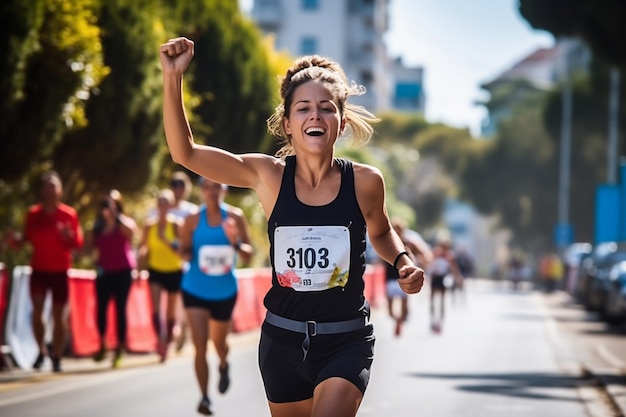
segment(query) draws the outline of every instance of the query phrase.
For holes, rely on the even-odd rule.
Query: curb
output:
[[[626,417],[626,370],[613,358],[602,352],[596,347],[596,353],[610,365],[604,366],[593,365],[589,360],[582,359],[572,346],[561,333],[553,317],[549,312],[550,308],[542,294],[538,294],[541,300],[547,319],[547,333],[549,339],[560,355],[556,358],[562,368],[571,375],[576,376],[588,381],[591,385],[586,388],[582,385],[580,389],[584,392],[583,397],[587,396],[582,400],[588,408],[588,413],[594,417],[604,416],[617,417]],[[595,389],[597,394],[593,394],[589,388]]]
[[[586,364],[582,364],[582,370],[585,375],[595,381],[598,385],[606,394],[611,406],[613,407],[615,413],[615,417],[626,417],[626,375],[619,370],[612,367],[607,367],[603,368],[590,366]]]

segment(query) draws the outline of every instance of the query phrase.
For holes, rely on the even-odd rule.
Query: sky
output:
[[[426,97],[426,119],[431,122],[441,122],[452,126],[470,129],[474,135],[479,135],[481,122],[486,115],[485,108],[474,103],[487,97],[486,92],[480,89],[480,84],[490,81],[527,55],[539,48],[552,46],[554,42],[552,35],[546,32],[534,30],[520,15],[517,8],[518,0],[389,0],[389,29],[384,38],[391,57],[402,57],[405,66],[422,66],[424,70],[424,86]],[[240,0],[241,9],[247,12],[251,8],[252,0]]]

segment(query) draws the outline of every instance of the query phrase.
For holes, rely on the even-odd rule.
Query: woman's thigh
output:
[[[208,326],[210,315],[206,309],[191,307],[186,309],[188,323],[191,330],[192,340],[196,349],[206,349],[206,345],[209,338],[209,326]]]

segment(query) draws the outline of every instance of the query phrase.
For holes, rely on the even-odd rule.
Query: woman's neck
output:
[[[220,201],[205,201],[205,205],[208,212],[213,214],[221,212]]]
[[[313,189],[317,188],[329,175],[335,168],[335,162],[332,154],[321,157],[297,157],[297,161],[296,165],[295,174],[299,179],[307,184]]]

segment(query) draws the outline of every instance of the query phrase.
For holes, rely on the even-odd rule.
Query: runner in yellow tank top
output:
[[[153,310],[153,324],[158,341],[157,350],[163,363],[166,359],[168,347],[172,340],[173,332],[176,321],[176,305],[180,291],[180,284],[182,277],[183,261],[178,252],[179,232],[180,222],[176,216],[167,213],[174,203],[174,196],[172,190],[164,189],[157,194],[157,217],[149,220],[144,227],[140,248],[140,258],[145,260],[144,265],[148,268]],[[165,315],[166,323],[164,336],[161,320],[161,299],[163,291],[167,291],[167,303]]]
[[[176,217],[172,215],[167,215],[162,236],[159,236],[159,226],[158,222],[149,226],[147,234],[147,246],[148,248],[146,265],[148,269],[164,273],[175,272],[182,270],[183,261],[177,251],[176,245],[178,240],[177,229],[179,227]]]

